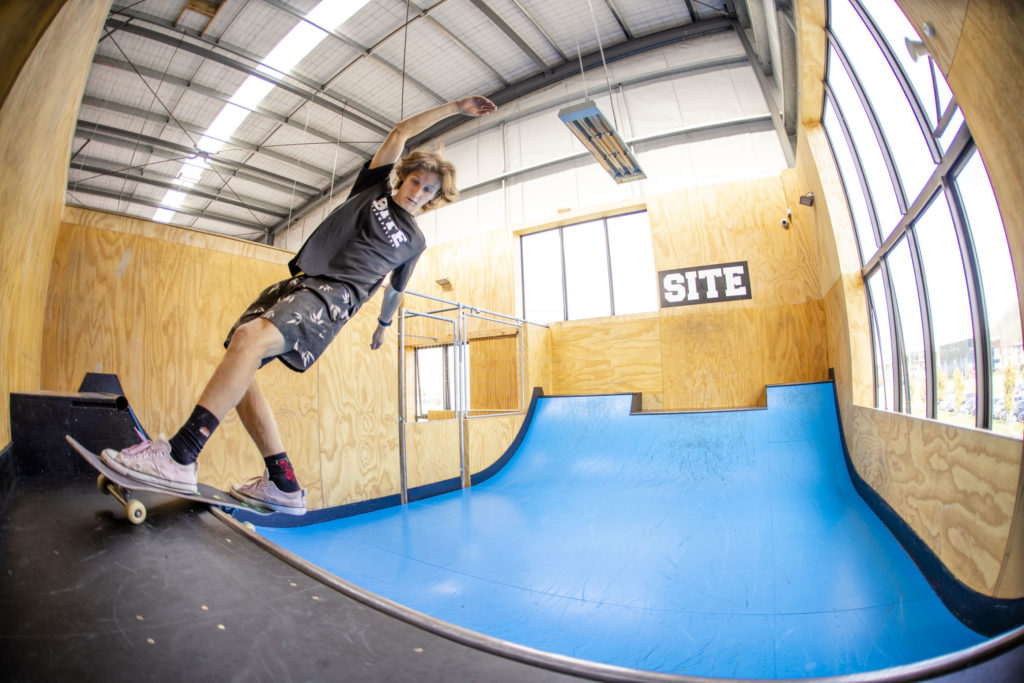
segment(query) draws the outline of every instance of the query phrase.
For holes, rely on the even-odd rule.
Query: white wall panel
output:
[[[588,157],[577,161],[575,177],[576,185],[576,203],[569,208],[596,206],[613,202],[628,200],[644,195],[644,181],[633,181],[621,184],[615,182],[607,172],[592,158]]]
[[[576,173],[573,165],[559,164],[552,168],[530,173],[523,176],[520,183],[523,193],[523,222],[529,223],[542,221],[558,214],[560,210],[572,209],[578,205],[577,200]]]
[[[627,93],[627,106],[635,137],[641,137],[680,127],[682,117],[673,83],[666,81],[654,81],[631,88]]]
[[[479,171],[477,175],[478,181],[490,179],[500,176],[506,170],[504,133],[501,127],[485,131],[478,136],[479,145],[478,150],[478,161]],[[469,185],[460,178],[460,187]]]
[[[732,80],[729,75],[730,69],[719,70],[688,75],[672,82],[681,110],[681,127],[708,124],[737,117],[741,113],[739,99]]]
[[[699,184],[699,177],[686,145],[677,144],[672,146],[654,146],[647,150],[644,146],[638,146],[638,158],[647,178],[643,183],[646,194],[657,194],[677,188]]]
[[[508,127],[518,128],[519,168],[528,167],[553,161],[581,150],[575,140],[558,117],[556,111],[549,111],[530,116]]]
[[[436,244],[457,240],[474,234],[483,230],[479,224],[478,215],[478,196],[469,196],[464,199],[436,211],[436,227],[435,232],[437,236]]]
[[[478,228],[480,232],[485,232],[506,227],[506,203],[505,192],[500,184],[493,184],[488,191],[482,192],[477,195],[478,207]]]
[[[728,56],[745,54],[741,41],[733,32],[707,36],[699,40],[687,41],[664,48],[660,51],[664,56],[669,68],[698,63],[704,61]]]
[[[477,183],[480,175],[479,160],[479,140],[476,136],[462,141],[447,145],[440,151],[443,157],[454,165],[456,169],[456,179],[458,187],[465,187]]]

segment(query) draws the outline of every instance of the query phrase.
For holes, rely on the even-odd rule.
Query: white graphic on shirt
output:
[[[390,216],[389,210],[387,204],[387,197],[382,197],[371,204],[374,217],[378,225],[383,231],[385,236],[394,248],[398,248],[402,243],[410,241],[408,237],[396,224]]]

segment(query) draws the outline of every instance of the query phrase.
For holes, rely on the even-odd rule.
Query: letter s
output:
[[[684,277],[681,273],[669,273],[663,279],[663,296],[666,302],[671,303],[677,303],[683,301],[687,294]]]

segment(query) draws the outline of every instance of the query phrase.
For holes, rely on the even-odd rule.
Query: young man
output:
[[[161,436],[120,451],[105,449],[101,457],[111,467],[124,475],[180,492],[196,491],[199,452],[228,412],[234,407],[267,464],[263,475],[230,490],[239,499],[290,514],[304,514],[306,493],[299,485],[285,451],[273,413],[254,377],[256,370],[276,357],[295,371],[303,372],[314,363],[345,323],[376,292],[389,272],[392,276],[384,293],[378,325],[372,335],[371,350],[381,346],[419,257],[426,244],[413,216],[456,199],[454,167],[435,154],[416,152],[398,161],[408,139],[451,115],[482,116],[497,109],[486,97],[476,96],[452,102],[421,113],[397,124],[358,176],[347,200],[320,224],[288,266],[293,277],[267,288],[231,328],[224,356],[187,421],[170,441]]]

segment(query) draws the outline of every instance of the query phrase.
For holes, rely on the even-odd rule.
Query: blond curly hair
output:
[[[433,199],[422,206],[422,212],[432,210],[453,202],[457,199],[459,194],[456,184],[455,166],[435,152],[415,151],[402,158],[393,168],[390,178],[391,191],[396,191],[402,184],[409,174],[417,170],[438,174],[442,180],[441,187]]]

